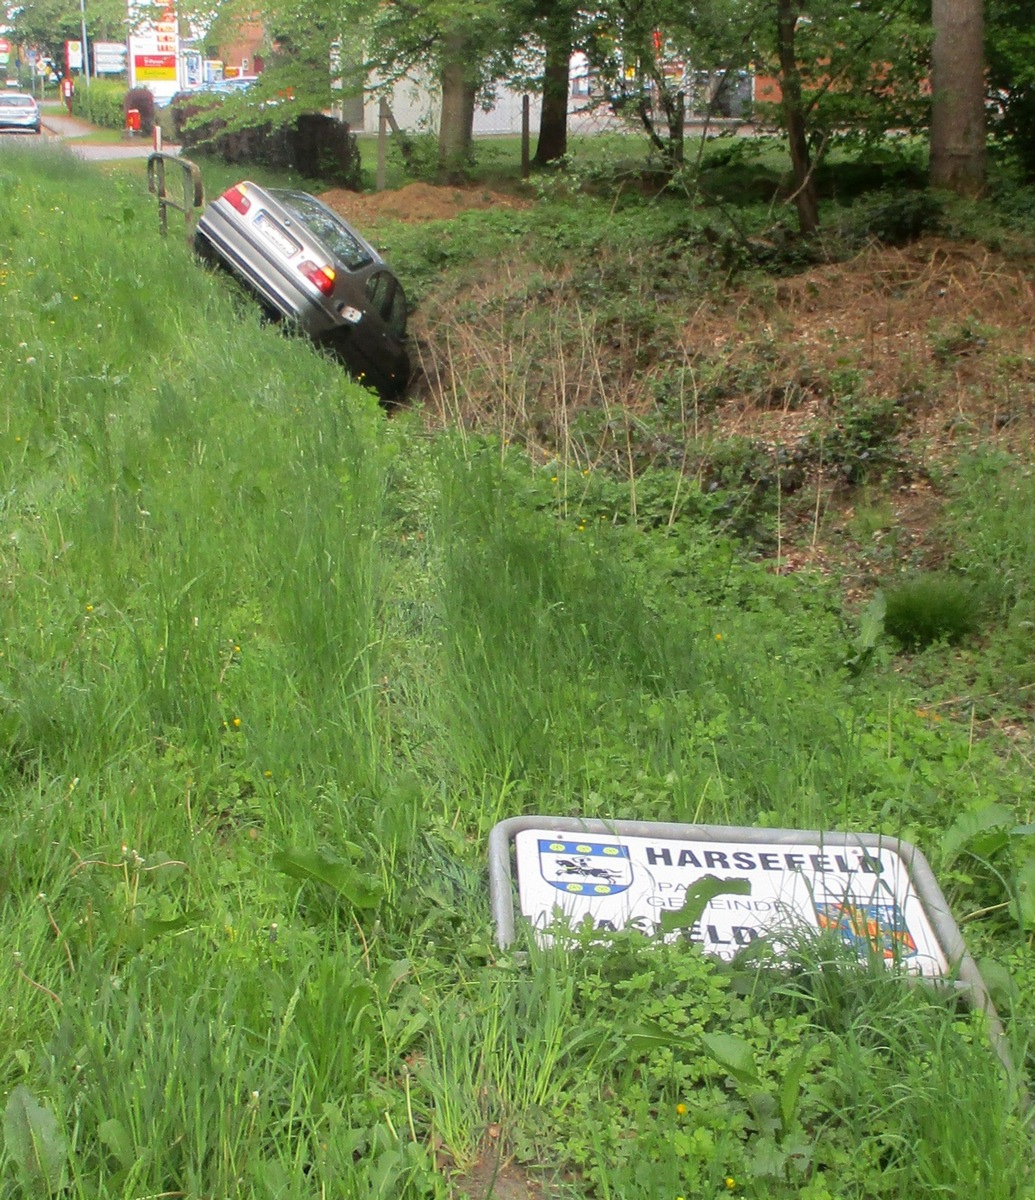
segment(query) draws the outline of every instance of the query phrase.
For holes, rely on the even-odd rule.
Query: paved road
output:
[[[42,111],[43,136],[39,139],[23,134],[0,134],[0,143],[15,142],[64,142],[71,152],[88,161],[108,161],[125,159],[146,158],[154,151],[153,143],[150,137],[139,136],[120,143],[92,143],[86,140],[98,132],[93,126],[78,118],[51,111],[44,107]],[[162,149],[165,153],[179,155],[179,146],[165,144]]]
[[[148,157],[153,151],[153,147],[147,138],[123,145],[103,145],[69,141],[68,146],[71,152],[88,161],[107,161]],[[175,155],[179,154],[179,146],[163,146],[163,152]]]
[[[146,136],[128,137],[121,144],[92,144],[83,140],[95,132],[94,127],[77,118],[44,111],[42,115],[44,130],[52,137],[67,142],[70,150],[78,156],[90,161],[100,161],[133,158],[146,158],[154,149],[152,139]],[[170,145],[163,145],[163,151],[172,154],[179,154],[179,147]]]

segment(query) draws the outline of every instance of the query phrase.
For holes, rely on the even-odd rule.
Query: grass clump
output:
[[[980,596],[972,584],[957,575],[939,572],[924,572],[886,590],[885,630],[905,647],[912,649],[923,648],[941,640],[953,643],[959,642],[975,631],[981,622],[982,608]]]

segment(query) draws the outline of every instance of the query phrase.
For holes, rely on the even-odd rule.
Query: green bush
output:
[[[912,648],[927,646],[939,640],[957,642],[976,629],[981,618],[981,600],[973,586],[965,580],[952,574],[931,572],[920,574],[886,590],[885,630],[904,646]]]
[[[125,111],[124,107],[125,87],[123,82],[94,79],[88,87],[77,88],[75,106],[80,115],[93,124],[107,128],[123,129],[125,120]]]

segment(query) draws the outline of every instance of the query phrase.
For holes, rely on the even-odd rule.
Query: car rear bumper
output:
[[[216,252],[270,307],[295,324],[310,337],[321,338],[346,325],[343,318],[325,305],[305,287],[294,271],[270,256],[263,256],[258,262],[254,245],[242,238],[233,225],[221,215],[215,205],[211,205],[197,224],[197,233],[206,239]]]

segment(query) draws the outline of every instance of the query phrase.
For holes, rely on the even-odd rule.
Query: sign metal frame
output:
[[[515,886],[518,882],[514,842],[520,833],[531,830],[548,831],[561,839],[587,840],[594,837],[653,839],[657,841],[739,844],[755,847],[789,847],[814,846],[821,852],[835,846],[875,855],[884,850],[898,856],[950,971],[944,978],[974,1010],[985,1013],[989,1034],[998,1055],[1010,1074],[1014,1073],[1004,1030],[976,962],[971,955],[925,855],[910,842],[880,834],[813,831],[575,818],[536,815],[513,817],[500,822],[491,830],[488,845],[490,899],[498,947],[506,950],[517,938]]]

